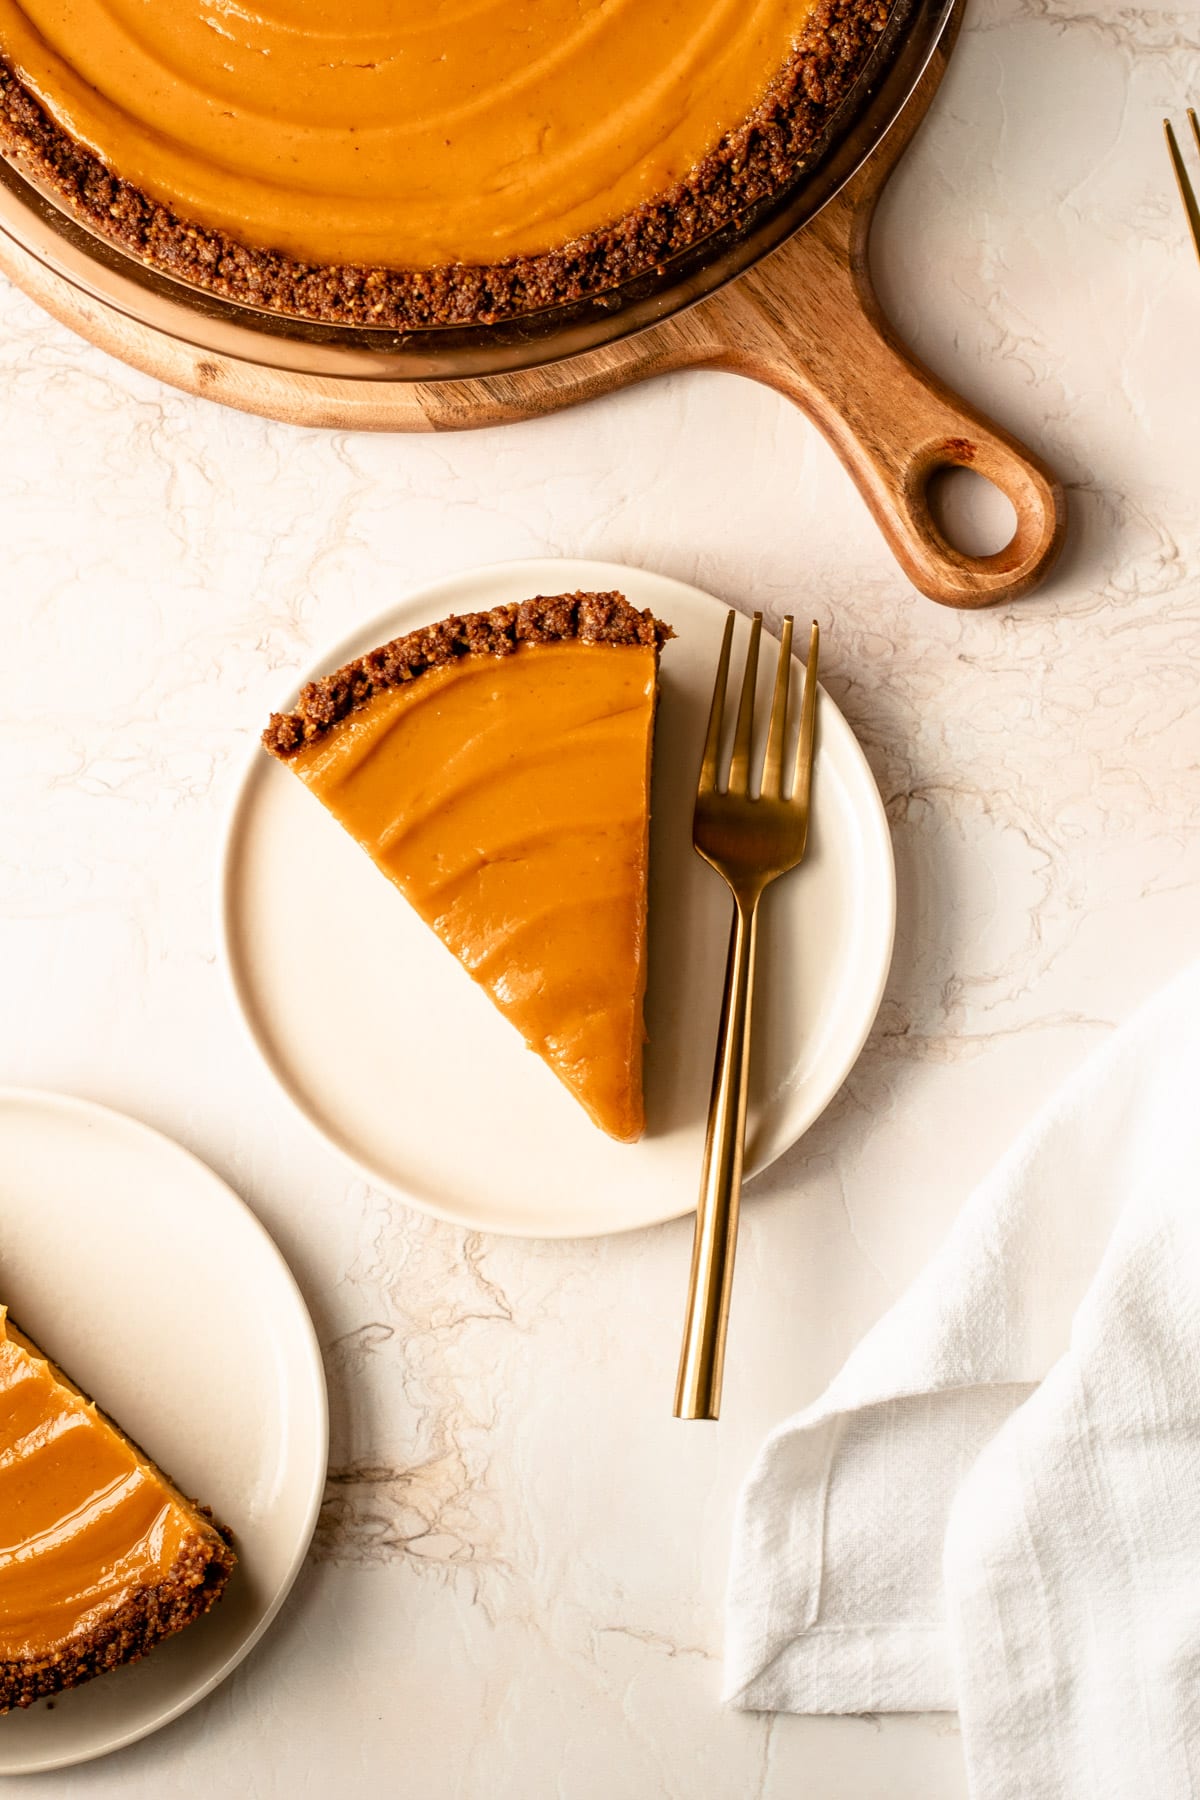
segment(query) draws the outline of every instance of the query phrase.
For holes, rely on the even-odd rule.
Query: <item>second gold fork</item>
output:
[[[693,1248],[685,1328],[675,1395],[675,1417],[713,1420],[719,1416],[726,1332],[737,1234],[747,1105],[751,1020],[759,903],[767,886],[803,860],[808,834],[816,704],[819,631],[812,624],[793,781],[785,794],[784,767],[793,619],[784,619],[759,795],[751,794],[750,759],[762,614],[753,615],[727,784],[721,789],[718,772],[735,614],[730,612],[723,637],[698,785],[692,833],[695,850],[726,880],[735,905]]]
[[[1200,257],[1200,208],[1192,182],[1172,124],[1169,118],[1163,120],[1166,141],[1178,188],[1197,256]],[[1188,107],[1187,116],[1196,151],[1200,153],[1200,126],[1195,109]]]

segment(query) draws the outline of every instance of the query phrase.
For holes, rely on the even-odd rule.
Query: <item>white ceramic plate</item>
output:
[[[679,1217],[695,1205],[730,917],[725,886],[690,848],[694,790],[726,607],[698,589],[621,565],[544,559],[475,569],[416,592],[324,652],[304,679],[312,679],[396,635],[446,615],[563,591],[621,589],[637,607],[650,607],[679,634],[664,650],[654,769],[647,1051],[647,1134],[632,1148],[606,1139],[352,841],[285,767],[255,748],[236,797],[224,851],[221,930],[237,1003],[268,1066],[305,1117],[370,1179],[418,1207],[473,1228],[531,1236],[595,1235]],[[886,819],[868,764],[839,711],[822,695],[809,851],[802,868],[774,885],[764,898],[746,1167],[760,1172],[813,1122],[848,1074],[875,1017],[890,961],[895,911],[894,868]],[[769,643],[760,666],[762,707],[767,707],[774,660]],[[285,711],[295,704],[299,683],[278,700]]]
[[[304,1559],[321,1502],[327,1459],[327,1412],[321,1357],[304,1301],[278,1251],[246,1205],[204,1165],[168,1139],[108,1109],[51,1094],[0,1089],[0,1294],[17,1322],[192,1495],[196,1495],[235,1531],[239,1563],[225,1595],[212,1612],[142,1661],[0,1720],[0,1775],[52,1770],[118,1749],[170,1722],[214,1688],[245,1656],[273,1619]]]

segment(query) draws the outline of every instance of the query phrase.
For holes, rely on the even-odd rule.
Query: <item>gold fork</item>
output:
[[[726,790],[718,786],[718,768],[735,614],[729,612],[717,670],[693,820],[693,848],[724,878],[734,898],[734,911],[692,1256],[685,1328],[675,1395],[674,1416],[686,1419],[715,1419],[719,1416],[727,1322],[737,1234],[746,1116],[757,918],[761,895],[772,881],[798,865],[804,856],[809,822],[819,636],[816,621],[812,625],[791,793],[785,794],[783,776],[793,618],[784,618],[759,796],[750,792],[750,756],[762,614],[753,614]]]
[[[1200,257],[1200,207],[1177,140],[1171,121],[1164,118],[1164,131],[1179,191],[1197,254]],[[1189,107],[1187,116],[1196,148],[1200,153],[1200,126],[1195,109]]]

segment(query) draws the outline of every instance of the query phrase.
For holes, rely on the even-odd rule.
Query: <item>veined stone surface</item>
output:
[[[340,436],[278,427],[163,389],[86,347],[6,286],[0,289],[0,618],[9,686],[0,726],[4,831],[0,851],[1,1079],[76,1092],[138,1115],[195,1150],[249,1198],[297,1270],[325,1344],[333,1417],[332,1474],[313,1555],[279,1623],[232,1680],[175,1726],[103,1763],[23,1782],[25,1799],[257,1800],[401,1794],[449,1800],[960,1800],[966,1788],[953,1719],[760,1719],[719,1708],[722,1600],[735,1489],[768,1426],[816,1395],[864,1330],[922,1265],[966,1196],[1054,1082],[1200,947],[1200,734],[1195,695],[1200,639],[1200,280],[1162,145],[1160,117],[1200,98],[1200,0],[1109,9],[1061,0],[976,0],[944,86],[881,211],[875,245],[879,286],[898,328],[937,371],[1043,452],[1070,484],[1072,538],[1052,583],[1017,606],[968,615],[938,609],[905,584],[849,482],[814,430],[781,399],[732,376],[682,375],[540,423],[454,438]],[[690,580],[741,606],[814,613],[823,623],[826,681],[868,750],[893,826],[901,896],[896,962],[876,1030],[843,1092],[806,1139],[750,1190],[744,1218],[722,1424],[683,1427],[669,1417],[691,1225],[587,1244],[492,1241],[428,1221],[361,1184],[297,1121],[242,1037],[216,962],[213,884],[220,832],[237,770],[288,673],[404,589],[479,561],[559,553],[626,560]]]

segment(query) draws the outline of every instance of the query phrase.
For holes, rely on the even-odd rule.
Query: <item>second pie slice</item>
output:
[[[304,689],[296,712],[274,715],[263,739],[356,839],[602,1129],[619,1140],[634,1141],[645,1127],[642,1085],[650,772],[659,652],[671,629],[617,594],[576,593],[454,617],[395,640]]]
[[[162,1641],[197,1621],[220,1599],[236,1561],[227,1531],[180,1491],[9,1318],[0,1304],[0,1713],[24,1707],[146,1655]]]

